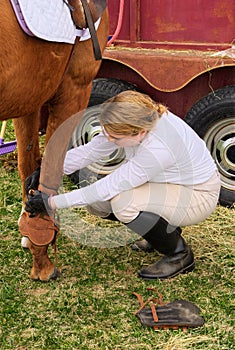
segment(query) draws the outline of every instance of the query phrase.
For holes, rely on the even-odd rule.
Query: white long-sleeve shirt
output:
[[[110,174],[94,183],[86,187],[53,197],[56,207],[61,208],[69,207],[75,205],[82,206],[94,203],[98,201],[107,201],[122,192],[139,186],[147,182],[168,183],[172,183],[184,185],[191,185],[203,183],[209,179],[214,173],[216,169],[216,165],[207,148],[205,142],[182,120],[172,113],[168,112],[163,114],[154,127],[144,138],[140,144],[130,147],[125,147],[126,161]],[[101,133],[86,144],[70,150],[67,152],[64,164],[64,174],[70,174],[91,164],[110,154],[118,148],[116,144],[110,141]]]

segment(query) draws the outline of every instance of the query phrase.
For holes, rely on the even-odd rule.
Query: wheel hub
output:
[[[81,121],[79,125],[75,130],[72,136],[72,146],[75,147],[86,144],[91,141],[93,137],[97,136],[101,131],[101,127],[98,120],[99,106],[93,106],[88,108]],[[123,162],[125,158],[125,154],[123,149],[119,148],[108,156],[101,159],[97,162],[92,164],[87,167],[90,171],[96,173],[94,174],[106,175],[110,173],[118,167]]]
[[[227,119],[219,120],[216,124],[212,125],[205,135],[204,140],[214,159],[217,165],[221,178],[222,186],[230,190],[234,190],[235,172],[235,129],[234,118],[229,118]]]

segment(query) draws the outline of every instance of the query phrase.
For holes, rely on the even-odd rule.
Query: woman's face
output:
[[[123,135],[112,133],[107,133],[104,128],[103,131],[103,132],[106,137],[107,137],[109,142],[113,142],[114,143],[120,147],[128,147],[135,146],[141,143],[141,142],[144,138],[146,136],[147,132],[146,130],[142,130],[136,135]]]

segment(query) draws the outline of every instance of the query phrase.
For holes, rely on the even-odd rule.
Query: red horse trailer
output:
[[[149,94],[154,100],[162,102],[173,112],[185,120],[205,141],[217,165],[221,176],[222,186],[220,197],[220,203],[224,205],[232,205],[235,201],[235,4],[234,0],[187,0],[108,0],[110,19],[110,36],[103,58],[101,68],[96,79],[93,83],[93,88],[89,105],[94,106],[122,91],[129,89],[134,89]],[[100,131],[96,117],[97,109],[93,107],[88,109],[82,123],[73,136],[73,146],[89,141],[93,137]],[[124,157],[122,150],[88,169],[92,175],[102,176],[114,170],[122,161]]]

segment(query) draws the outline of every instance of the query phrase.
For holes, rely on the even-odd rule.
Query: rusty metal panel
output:
[[[182,0],[142,0],[140,9],[141,15],[140,19],[141,35],[141,40],[146,41],[169,42],[173,41],[180,42],[193,42],[197,44],[218,43],[225,43],[230,44],[235,37],[235,1],[233,0]]]
[[[231,44],[235,37],[235,0],[168,0],[125,0],[124,11],[122,26],[117,42],[126,46],[130,45],[133,47],[160,47],[189,46],[192,48],[210,48],[221,49],[227,45]],[[118,17],[119,1],[115,0],[109,0],[108,4],[110,15],[110,34],[114,32]]]
[[[230,66],[234,66],[234,59],[229,57],[215,56],[210,52],[195,51],[189,50],[187,51],[143,49],[131,49],[123,48],[119,46],[119,47],[107,49],[104,55],[104,59],[110,59],[121,63],[137,72],[141,76],[153,87],[159,91],[170,92],[176,91],[181,89],[198,76],[204,73],[220,67]]]
[[[125,0],[124,5],[124,10],[123,14],[122,25],[120,33],[118,37],[118,39],[130,41],[130,5],[129,0]],[[119,8],[120,0],[109,0],[108,2],[108,6],[110,21],[110,36],[114,33],[117,26],[119,13]]]

